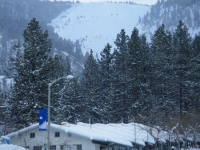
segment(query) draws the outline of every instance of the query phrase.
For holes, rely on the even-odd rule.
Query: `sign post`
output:
[[[47,129],[47,109],[40,109],[39,112],[39,131],[46,131]]]

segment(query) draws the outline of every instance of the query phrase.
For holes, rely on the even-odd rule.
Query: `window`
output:
[[[64,145],[60,145],[60,150],[64,150]]]
[[[42,146],[33,146],[33,150],[42,150]]]
[[[51,145],[50,148],[50,150],[56,150],[56,145]]]
[[[66,145],[65,148],[65,150],[76,150],[76,145]]]
[[[76,150],[82,150],[82,145],[76,145]]]
[[[35,133],[30,133],[30,138],[35,138]]]
[[[60,137],[60,132],[55,132],[55,137]]]
[[[72,146],[71,145],[67,145],[66,148],[66,150],[71,150],[72,148]]]
[[[29,149],[29,146],[22,146],[26,149]]]

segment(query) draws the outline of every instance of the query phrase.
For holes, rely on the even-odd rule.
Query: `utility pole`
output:
[[[74,78],[72,75],[68,75],[67,77],[63,77],[59,78],[48,84],[48,136],[47,134],[48,141],[47,139],[48,145],[48,150],[50,150],[50,126],[51,122],[50,117],[50,106],[51,108],[50,100],[51,90],[51,86],[58,81],[62,79],[65,79],[69,81],[70,80]]]

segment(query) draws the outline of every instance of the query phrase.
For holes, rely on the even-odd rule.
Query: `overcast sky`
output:
[[[90,1],[95,2],[99,2],[110,1],[114,1],[112,2],[116,1],[119,2],[119,1],[123,2],[122,1],[126,2],[127,1],[132,1],[139,4],[146,4],[151,5],[155,4],[158,0],[78,0],[81,2],[92,2]]]

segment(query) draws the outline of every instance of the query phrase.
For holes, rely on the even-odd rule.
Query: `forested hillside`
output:
[[[52,41],[52,55],[55,54],[63,55],[63,53],[69,55],[72,64],[74,68],[74,73],[78,75],[82,67],[81,63],[82,64],[84,60],[84,57],[81,52],[80,44],[76,42],[73,42],[68,39],[61,39],[58,35],[54,33],[54,29],[47,24],[51,22],[52,18],[53,19],[57,16],[63,11],[71,7],[72,2],[62,2],[60,1],[56,2],[33,0],[16,0],[18,1],[10,0],[1,0],[0,11],[0,74],[4,76],[4,70],[10,66],[9,61],[10,57],[15,57],[15,51],[12,47],[16,44],[19,44],[23,42],[22,40],[23,32],[26,27],[28,23],[31,19],[35,18],[39,21],[42,28],[48,31],[50,37]]]
[[[143,17],[139,19],[139,25],[141,25],[144,31],[145,32],[151,36],[152,36],[154,30],[155,31],[161,24],[165,24],[166,29],[171,31],[172,33],[176,27],[176,25],[181,19],[189,29],[190,34],[194,37],[194,36],[200,32],[200,1],[198,0],[166,0],[168,1],[163,0],[159,0],[156,4],[152,6],[150,11]]]

